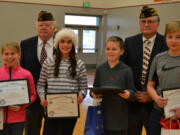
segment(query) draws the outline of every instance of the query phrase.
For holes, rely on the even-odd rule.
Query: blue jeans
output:
[[[0,135],[22,135],[23,133],[24,126],[24,122],[20,122],[22,123],[16,123],[4,124],[4,126],[3,130],[0,131]]]
[[[150,135],[161,135],[161,128],[162,126],[160,124],[160,120],[163,115],[164,114],[160,111],[154,108],[153,109],[150,115],[149,125],[150,131]]]

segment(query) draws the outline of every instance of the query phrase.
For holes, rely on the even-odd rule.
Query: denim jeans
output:
[[[162,126],[160,124],[160,120],[163,115],[163,113],[161,111],[154,108],[153,109],[150,115],[149,127],[150,129],[150,135],[161,135],[161,128]]]

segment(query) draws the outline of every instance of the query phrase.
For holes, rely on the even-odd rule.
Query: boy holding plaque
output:
[[[154,107],[151,113],[150,120],[150,130],[152,135],[160,135],[161,133],[161,129],[160,120],[163,115],[163,109],[166,105],[168,101],[164,98],[162,97],[161,92],[163,90],[168,90],[178,88],[180,88],[179,77],[180,79],[180,20],[174,20],[176,21],[172,21],[167,24],[166,23],[165,33],[165,37],[167,45],[169,49],[169,50],[159,54],[154,58],[151,66],[149,75],[148,80],[147,90],[151,97],[154,101],[155,102]],[[177,110],[175,109],[176,110],[171,110],[173,111]]]
[[[132,102],[136,99],[135,95],[136,95],[134,91],[135,89],[133,77],[133,74],[130,68],[121,61],[120,62],[120,57],[123,53],[124,52],[123,45],[123,41],[120,37],[114,36],[112,36],[106,41],[105,54],[107,58],[107,62],[106,62],[98,67],[96,71],[94,84],[93,86],[97,88],[118,88],[124,90],[124,93],[120,93],[116,95],[102,95],[102,105],[103,109],[104,125],[104,135],[125,135],[126,133],[128,121],[128,101]],[[95,95],[93,92],[92,95],[95,99],[101,95]]]
[[[78,93],[77,101],[73,101],[73,103],[76,102],[76,104],[80,104],[83,100],[87,92],[87,80],[86,69],[83,61],[79,59],[76,58],[75,47],[78,43],[78,38],[74,31],[70,29],[65,28],[57,32],[57,33],[55,37],[55,45],[56,51],[55,55],[54,60],[46,59],[43,64],[42,67],[37,87],[37,90],[41,99],[41,105],[45,108],[49,106],[53,102],[47,102],[47,99],[45,99],[45,95],[46,93],[51,94],[53,93],[61,95],[65,93],[68,97],[68,93]],[[67,116],[66,117],[66,118],[61,116],[57,116],[57,118],[49,118],[45,119],[44,135],[72,135],[77,119],[77,117]],[[67,101],[57,100],[61,98],[56,98],[58,103],[62,101],[64,103],[60,104],[65,107],[60,107],[47,114],[48,115],[54,115],[54,111],[58,112],[65,111],[66,111],[69,106],[65,103]],[[47,91],[46,89],[47,86]]]
[[[19,64],[19,60],[21,56],[21,52],[18,43],[14,42],[8,42],[3,45],[1,51],[2,59],[4,63],[4,66],[0,68],[0,73],[1,73],[0,77],[0,81],[5,81],[8,83],[9,80],[13,80],[26,79],[28,80],[28,84],[30,97],[30,103],[34,102],[36,98],[35,86],[34,83],[33,78],[30,72],[22,68]],[[25,110],[28,105],[15,105],[13,106],[14,105],[6,107],[3,108],[4,114],[4,121],[3,130],[0,131],[0,135],[22,135],[23,133],[25,118]],[[11,99],[0,99],[1,101],[1,105],[4,104],[6,104],[6,100],[8,101],[11,100],[15,102],[13,99],[14,96],[17,96],[13,94],[11,98]],[[16,90],[18,89],[14,88],[17,84],[11,89],[7,89],[10,90],[6,93],[10,93],[10,91],[18,91]],[[1,89],[2,92],[3,88],[3,86]]]

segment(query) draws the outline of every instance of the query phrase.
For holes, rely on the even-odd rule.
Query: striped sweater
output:
[[[76,73],[77,74],[73,79],[70,75],[70,73],[68,69],[70,65],[70,61],[69,59],[63,60],[61,61],[59,69],[59,74],[57,78],[54,77],[54,71],[55,65],[54,67],[55,62],[49,59],[46,59],[42,67],[39,80],[37,84],[37,90],[40,97],[41,98],[45,98],[46,86],[47,83],[47,91],[48,93],[52,93],[77,92],[81,93],[84,95],[88,94],[87,93],[87,75],[85,66],[83,61],[79,59],[77,60]]]

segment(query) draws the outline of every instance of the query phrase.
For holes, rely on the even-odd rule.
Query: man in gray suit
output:
[[[22,53],[21,60],[21,66],[26,69],[30,71],[32,73],[36,86],[38,81],[42,64],[44,59],[43,60],[40,58],[52,58],[53,56],[53,38],[55,27],[55,21],[53,15],[49,12],[45,11],[41,11],[39,14],[37,21],[37,29],[38,35],[24,40],[20,43]],[[41,127],[42,119],[44,112],[44,111],[41,105],[40,104],[40,100],[38,96],[36,100],[31,106],[27,107],[26,114],[25,133],[27,135],[40,135],[40,131]],[[44,45],[45,52],[45,56],[43,52],[42,54],[43,47]]]
[[[133,71],[136,90],[136,101],[132,103],[129,104],[129,109],[128,130],[128,135],[141,135],[143,124],[146,130],[147,134],[148,135],[149,135],[149,118],[152,108],[152,100],[146,90],[147,80],[149,72],[149,70],[153,57],[157,54],[166,50],[167,50],[166,42],[165,41],[164,37],[157,32],[160,23],[160,19],[155,9],[150,7],[144,6],[141,11],[139,25],[140,23],[140,28],[141,34],[139,34],[126,38],[124,47],[125,49],[124,55],[121,57],[122,59],[125,63],[126,64],[131,67]]]

